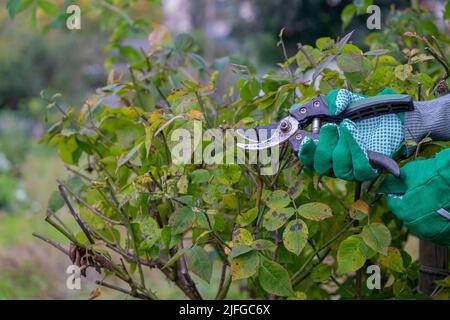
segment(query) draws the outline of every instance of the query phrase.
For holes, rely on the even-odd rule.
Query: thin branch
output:
[[[122,293],[124,293],[133,297],[142,299],[147,300],[155,300],[150,297],[137,292],[138,291],[130,291],[112,284],[107,283],[103,281],[98,280],[97,279],[96,284]]]
[[[92,182],[94,180],[76,170],[67,165],[65,165],[66,170],[67,170],[73,173],[81,178],[82,178],[88,181],[88,182]]]
[[[32,235],[37,238],[38,238],[43,241],[57,249],[65,254],[65,255],[70,256],[70,254],[68,250],[63,247],[58,243],[37,233],[33,231]]]
[[[221,300],[225,299],[229,290],[231,283],[232,278],[231,277],[231,272],[227,272],[228,266],[225,262],[222,266],[221,277],[217,293],[215,299],[217,300]]]
[[[135,261],[137,265],[140,277],[141,283],[141,284],[146,291],[145,279],[143,271],[142,266],[138,257],[138,252],[139,254],[138,247],[136,237],[131,226],[128,215],[126,213],[120,205],[115,195],[114,189],[109,180],[106,180],[106,183],[109,188],[112,199],[114,203],[118,208],[130,236],[133,247],[135,254]],[[147,291],[149,295],[154,295],[151,291]]]
[[[80,202],[88,209],[94,214],[96,215],[106,222],[113,225],[123,225],[123,223],[122,222],[114,221],[110,219],[103,214],[98,210],[90,205],[86,202],[76,193],[68,186],[60,181],[60,184],[67,190],[68,190],[75,199]]]
[[[336,194],[327,186],[325,182],[323,182],[322,177],[319,180],[320,185],[333,197],[345,208],[348,210],[350,210],[350,206],[344,202],[344,200]]]
[[[315,256],[323,250],[327,248],[335,241],[346,232],[349,228],[353,226],[354,221],[353,220],[348,223],[338,232],[313,253],[302,266],[291,278],[291,279],[294,285],[296,283],[296,279],[301,275],[303,271],[306,267],[313,259]]]
[[[62,184],[59,180],[58,182],[59,186],[58,187],[60,193],[64,201],[68,207],[70,212],[80,227],[90,243],[92,244],[96,243],[92,237],[84,224],[72,206],[69,200]]]

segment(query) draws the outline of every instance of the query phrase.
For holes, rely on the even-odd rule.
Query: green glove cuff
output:
[[[437,244],[446,245],[450,245],[450,220],[437,212],[442,208],[450,212],[450,149],[445,149],[438,154],[433,158],[425,160],[416,160],[405,165],[401,170],[401,175],[400,179],[389,176],[385,179],[380,187],[379,192],[383,193],[387,193],[387,202],[390,209],[396,217],[403,221],[408,228],[416,235],[420,238]]]

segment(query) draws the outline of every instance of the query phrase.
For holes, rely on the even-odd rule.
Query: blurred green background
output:
[[[32,236],[32,231],[47,234],[56,240],[60,237],[44,223],[48,200],[56,187],[56,178],[66,176],[64,166],[52,149],[35,143],[45,131],[47,121],[55,114],[47,108],[48,102],[39,95],[41,91],[61,93],[64,98],[63,108],[70,106],[78,107],[100,86],[105,83],[108,75],[105,67],[114,64],[117,69],[123,68],[123,62],[117,59],[117,49],[124,56],[126,46],[146,48],[147,38],[140,30],[128,30],[126,36],[120,35],[114,21],[105,17],[120,17],[124,12],[111,10],[111,4],[121,6],[125,1],[21,1],[22,5],[29,2],[31,7],[11,19],[7,6],[14,1],[0,0],[0,299],[86,299],[95,286],[91,280],[97,276],[91,273],[80,291],[66,289],[66,268],[70,263],[65,257]],[[336,37],[354,28],[353,41],[363,46],[362,41],[369,32],[365,25],[367,15],[356,16],[343,31],[340,12],[352,1],[336,0],[190,0],[142,1],[123,5],[129,14],[142,20],[143,30],[151,31],[144,26],[154,23],[164,24],[173,32],[187,32],[193,34],[201,52],[209,61],[227,54],[245,57],[259,70],[263,71],[283,60],[283,53],[276,45],[280,31],[283,27],[287,53],[296,52],[297,43],[313,44],[316,38],[323,36]],[[383,23],[391,10],[418,4],[429,7],[432,12],[441,12],[446,1],[380,1],[374,2],[381,7]],[[81,7],[82,30],[71,31],[57,25],[63,23],[58,12],[74,2]],[[155,277],[162,292],[170,285],[163,279]],[[126,44],[120,47],[109,47],[116,37]],[[100,298],[124,298],[106,291]],[[171,295],[171,289],[159,295],[163,298],[181,298]],[[234,288],[230,298],[240,298],[239,288]]]

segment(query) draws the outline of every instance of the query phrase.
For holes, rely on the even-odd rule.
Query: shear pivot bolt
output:
[[[301,108],[300,111],[302,114],[306,113],[307,109],[306,111],[306,108]]]
[[[319,107],[320,105],[320,101],[314,101],[313,106],[315,107]]]
[[[288,132],[291,128],[291,127],[290,123],[286,122],[287,121],[282,121],[280,125],[280,127],[281,131],[286,132]]]
[[[303,137],[301,133],[299,133],[295,135],[295,139],[297,140],[301,140]]]

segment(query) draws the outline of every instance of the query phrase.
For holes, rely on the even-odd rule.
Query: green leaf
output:
[[[208,181],[210,176],[209,171],[205,169],[199,169],[190,173],[190,175],[192,183],[203,183]]]
[[[20,8],[22,0],[8,0],[6,5],[8,9],[9,15],[12,19],[14,19]]]
[[[399,65],[395,67],[394,71],[394,75],[399,79],[403,81],[404,81],[410,77],[412,73],[413,69],[411,65],[405,64],[407,65]]]
[[[60,192],[54,191],[51,195],[49,200],[48,203],[48,209],[53,210],[51,211],[55,212],[64,206],[64,201],[61,197],[59,193]]]
[[[165,264],[163,268],[168,268],[174,264],[174,263],[180,259],[183,254],[185,254],[185,253],[187,249],[181,249],[183,250],[178,250],[175,255],[173,255],[171,259]]]
[[[374,49],[376,50],[371,50],[364,53],[364,55],[369,56],[379,56],[384,55],[390,52],[388,51],[390,50],[384,49]]]
[[[357,7],[353,4],[348,4],[344,9],[341,14],[342,26],[343,29],[345,29],[351,21],[356,12]]]
[[[374,223],[364,226],[361,235],[365,243],[372,249],[385,255],[386,255],[388,251],[388,247],[391,242],[391,235],[389,230],[384,224],[378,223]]]
[[[335,43],[334,40],[329,37],[323,37],[316,40],[316,47],[322,50],[327,50],[333,48]]]
[[[307,296],[305,292],[296,291],[294,296],[288,297],[287,300],[306,300],[307,298]]]
[[[238,207],[238,201],[237,197],[233,194],[225,194],[223,197],[223,203],[225,208],[233,209],[237,209]]]
[[[316,267],[315,267],[311,273],[311,280],[315,282],[320,283],[327,281],[330,277],[332,273],[332,268],[330,265],[320,264]]]
[[[272,242],[268,240],[262,239],[257,239],[259,240],[255,240],[251,245],[251,247],[259,251],[269,251],[273,252],[276,251],[277,247],[277,245]]]
[[[158,224],[155,219],[149,216],[146,216],[139,220],[140,230],[141,234],[145,237],[146,242],[146,246],[151,247],[160,239],[161,235],[161,230],[158,225]]]
[[[289,181],[287,187],[287,193],[290,195],[291,199],[297,199],[302,193],[305,188],[305,181],[296,177],[295,178]]]
[[[284,208],[289,205],[290,201],[291,201],[288,193],[282,190],[275,190],[275,191],[268,193],[264,200],[268,207],[273,209],[277,209]]]
[[[297,51],[299,52],[295,56],[299,71],[303,71],[311,67],[312,67],[311,61],[307,58],[307,56],[301,51]],[[319,60],[321,55],[320,50],[319,50],[308,45],[304,45],[303,47],[304,51],[308,54],[312,61],[317,64]]]
[[[380,264],[385,267],[393,271],[401,273],[403,272],[403,259],[399,250],[399,249],[393,247],[389,247],[386,256],[380,256]]]
[[[246,226],[252,223],[256,218],[258,214],[258,208],[253,208],[249,210],[241,213],[236,219],[236,222],[241,226]]]
[[[365,245],[361,237],[357,235],[352,235],[346,239],[341,242],[337,254],[337,259],[338,265],[337,274],[343,274],[355,271],[362,267],[366,260],[366,258],[363,253]]]
[[[363,66],[363,55],[352,51],[351,52],[347,52],[343,53],[338,56],[336,61],[339,67],[342,71],[347,73],[358,72],[363,71],[364,67]]]
[[[62,141],[58,143],[58,151],[63,161],[69,164],[74,164],[76,163],[75,154],[78,149],[78,145],[76,139],[73,137],[68,138],[70,139],[65,139]]]
[[[241,255],[254,250],[255,249],[247,245],[238,245],[234,247],[233,248],[229,256],[232,259],[237,257]]]
[[[179,234],[184,232],[191,228],[195,220],[196,216],[192,209],[188,207],[181,207],[183,208],[179,209],[175,212],[173,214],[170,218],[170,223],[173,228],[173,230],[175,234]]]
[[[263,223],[263,227],[265,228],[269,231],[274,231],[282,227],[295,212],[296,211],[292,208],[270,209],[269,207],[269,210],[264,214]]]
[[[47,14],[53,17],[58,17],[59,13],[59,9],[57,5],[50,2],[46,0],[39,0],[38,4],[41,9]]]
[[[286,249],[295,254],[298,255],[300,254],[307,242],[308,238],[308,228],[306,224],[300,219],[295,219],[287,224],[285,229],[283,233],[283,242]]]
[[[143,142],[140,143],[134,147],[127,153],[122,157],[119,160],[117,165],[117,169],[124,165],[126,163],[134,157],[137,153],[139,149],[143,144]]]
[[[269,293],[274,294],[280,296],[290,296],[294,295],[291,282],[287,270],[277,263],[269,260],[265,259],[262,264],[259,271],[258,279],[260,284],[263,289]]]
[[[188,187],[189,181],[186,175],[182,175],[178,181],[177,182],[177,188],[180,194],[186,194],[188,190]]]
[[[247,229],[241,228],[238,229],[234,231],[232,236],[233,242],[238,243],[249,245],[253,242],[253,238],[251,233]]]
[[[231,264],[232,280],[244,279],[248,278],[257,273],[259,267],[260,259],[258,253],[255,251],[250,251],[250,252],[240,255],[233,259],[232,259]]]
[[[198,246],[194,246],[194,247],[187,249],[185,253],[189,270],[191,271],[202,279],[209,283],[211,278],[212,272],[212,263],[207,252],[203,248]]]
[[[195,200],[193,196],[189,195],[184,195],[177,198],[175,199],[179,202],[189,207],[194,207],[195,205]]]
[[[332,217],[332,212],[331,208],[327,205],[322,203],[316,202],[310,202],[312,203],[307,203],[298,207],[298,212],[302,217],[315,221],[319,221]]]

